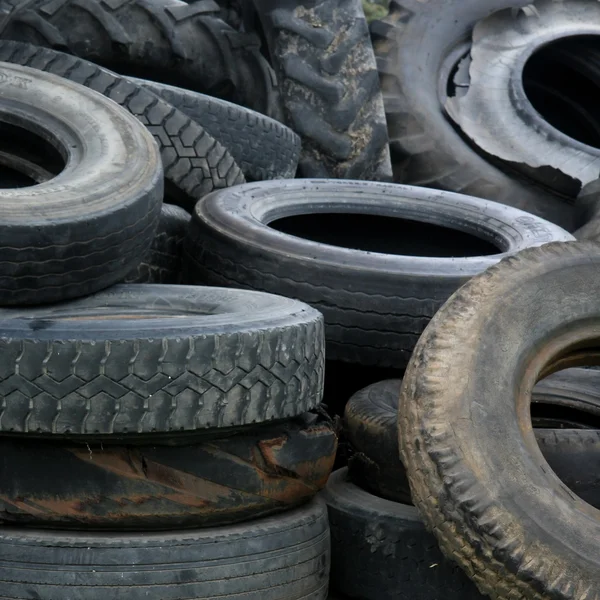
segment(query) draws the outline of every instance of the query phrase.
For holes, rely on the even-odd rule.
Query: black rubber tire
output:
[[[165,190],[171,203],[176,202],[191,212],[196,201],[213,190],[238,184],[245,181],[243,174],[227,150],[198,124],[183,113],[155,95],[125,78],[87,61],[52,50],[12,41],[0,41],[0,60],[23,65],[61,76],[95,90],[116,102],[138,118],[153,135],[160,149],[164,168]]]
[[[382,499],[363,490],[349,481],[346,469],[339,469],[332,474],[321,496],[327,504],[331,533],[331,571],[330,584],[332,589],[350,597],[362,600],[480,600],[484,598],[458,566],[443,556],[432,534],[427,531],[415,507]]]
[[[232,526],[179,532],[151,533],[64,533],[15,528],[2,528],[0,535],[0,589],[7,600],[34,598],[46,600],[101,600],[108,597],[115,600],[146,600],[150,597],[166,600],[196,599],[267,600],[325,600],[327,595],[330,554],[329,530],[326,507],[321,500],[316,499],[310,503],[283,514]]]
[[[300,138],[289,128],[275,120],[251,110],[225,101],[188,90],[146,80],[131,78],[136,83],[148,89],[195,120],[212,136],[225,146],[241,169],[248,181],[255,181],[286,178],[293,178],[296,174],[301,148]]]
[[[572,240],[571,236],[556,226],[510,207],[450,193],[375,182],[323,180],[290,180],[275,182],[259,182],[212,194],[197,205],[184,247],[184,281],[189,283],[251,288],[298,298],[318,308],[325,316],[328,359],[368,365],[402,368],[407,363],[417,339],[435,312],[461,284],[510,253],[553,240]],[[483,239],[501,246],[505,252],[491,256],[472,256],[465,258],[430,258],[376,252],[385,244],[394,251],[401,245],[403,252],[426,239],[433,240],[441,233],[420,233],[414,221],[454,228],[451,244],[435,250],[453,251],[464,231],[480,238],[469,237],[468,244],[484,244]],[[327,236],[337,236],[338,246],[320,244],[300,237],[303,232],[286,235],[267,225],[283,217],[320,213],[337,213],[328,222]],[[372,215],[410,220],[410,227],[391,231],[390,219],[380,218],[375,225],[367,220]],[[341,215],[360,214],[357,232],[346,226]],[[359,244],[370,252],[342,247],[344,243]],[[311,226],[307,234],[315,236],[318,230]]]
[[[70,53],[126,75],[155,79],[225,99],[275,117],[282,116],[274,73],[260,51],[260,41],[254,34],[237,32],[219,18],[219,6],[211,0],[187,4],[175,0],[60,0],[1,0],[0,37],[25,42]]]
[[[386,122],[373,49],[360,0],[324,0],[299,2],[295,0],[253,0],[259,14],[280,85],[286,123],[302,137],[302,153],[299,170],[302,177],[321,177],[390,180],[392,175]]]
[[[592,505],[600,508],[600,477],[592,466],[600,464],[600,412],[600,372],[583,369],[569,369],[550,376],[537,384],[532,393],[532,407],[537,407],[532,420],[537,440],[543,455],[562,481]],[[375,383],[356,393],[348,402],[344,416],[344,437],[351,448],[348,468],[350,479],[360,487],[387,500],[408,504],[412,503],[406,472],[399,458],[398,427],[398,408],[401,380],[395,379]],[[587,433],[570,429],[597,429]]]
[[[337,438],[329,419],[309,413],[282,423],[267,425],[224,438],[200,440],[194,445],[176,446],[119,446],[89,443],[58,443],[0,437],[0,524],[7,525],[77,529],[152,530],[229,525],[288,510],[310,500],[326,483],[335,459]]]
[[[123,283],[169,284],[174,285],[182,283],[182,275],[183,243],[191,220],[191,215],[183,209],[174,205],[164,204],[161,209],[159,224],[151,246],[144,259],[124,278]]]
[[[400,452],[409,477],[413,499],[428,527],[433,530],[444,552],[460,564],[481,589],[495,599],[525,598],[529,600],[597,598],[600,587],[600,523],[597,510],[573,494],[549,467],[540,450],[530,425],[530,392],[537,379],[565,366],[598,362],[596,338],[600,325],[600,280],[596,277],[600,266],[600,245],[589,242],[554,244],[521,252],[466,283],[438,312],[419,341],[403,380],[399,413]]]
[[[0,125],[2,132],[0,147],[3,157],[10,161],[19,155],[49,169],[55,177],[36,186],[0,190],[0,305],[41,304],[86,295],[107,287],[121,280],[148,250],[157,226],[163,191],[163,172],[156,144],[138,121],[99,94],[54,76],[4,62],[1,66]]]
[[[448,57],[458,59],[466,52],[473,26],[480,20],[500,9],[526,6],[531,0],[448,0],[442,4],[429,0],[391,0],[389,17],[371,24],[387,119],[395,181],[415,185],[464,193],[516,207],[547,219],[571,231],[573,227],[573,199],[559,196],[515,174],[505,173],[481,156],[460,136],[444,113],[439,86],[440,74]]]
[[[555,46],[548,51],[546,61],[556,61],[549,77],[559,87],[560,64],[575,54],[575,60],[585,45],[570,36],[593,35],[600,40],[600,5],[582,0],[570,0],[558,3],[551,0],[537,0],[534,10],[516,11],[510,8],[497,12],[475,24],[469,55],[470,67],[468,80],[461,94],[447,99],[446,109],[449,116],[460,130],[483,152],[530,176],[559,193],[577,195],[583,186],[598,179],[600,171],[600,149],[577,140],[556,128],[541,115],[531,103],[526,93],[525,68],[529,59],[539,50],[557,41],[570,39],[571,51],[561,58]],[[539,77],[543,67],[539,64],[529,67],[536,70],[535,76]],[[599,145],[600,137],[598,132],[594,137]],[[593,110],[597,104],[593,101],[589,104]],[[580,61],[585,64],[586,58],[581,56]]]
[[[219,288],[132,284],[115,286],[109,290],[72,303],[36,309],[0,309],[0,431],[36,435],[128,435],[145,433],[194,431],[206,428],[232,427],[292,417],[318,406],[321,400],[323,380],[323,318],[317,311],[299,302],[271,295]]]

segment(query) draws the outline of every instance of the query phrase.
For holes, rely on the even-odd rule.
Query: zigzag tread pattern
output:
[[[100,434],[187,431],[204,428],[237,426],[296,416],[317,406],[321,400],[324,369],[323,329],[321,319],[289,327],[210,336],[90,342],[64,340],[50,342],[2,338],[0,344],[4,359],[0,369],[0,431],[47,434]]]

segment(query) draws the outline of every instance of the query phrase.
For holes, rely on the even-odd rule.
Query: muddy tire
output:
[[[596,510],[572,493],[548,465],[539,448],[529,421],[530,393],[537,379],[563,366],[597,361],[593,341],[600,325],[599,293],[600,245],[589,243],[554,244],[528,250],[508,259],[465,284],[434,317],[418,343],[403,380],[399,413],[400,451],[409,476],[413,499],[428,527],[433,530],[445,554],[458,562],[484,593],[496,599],[515,598],[515,594],[533,600],[595,597],[600,587],[599,535],[600,527]]]
[[[479,20],[500,9],[526,6],[530,0],[493,0],[483,3],[476,0],[451,0],[442,5],[432,1],[394,0],[390,6],[390,14],[384,20],[373,22],[371,28],[378,64],[388,126],[395,181],[415,185],[458,192],[491,200],[515,207],[545,218],[571,231],[573,227],[573,198],[559,196],[525,179],[502,171],[482,157],[464,141],[444,113],[446,81],[454,65],[469,49],[468,41],[473,27]]]
[[[0,4],[3,14],[0,20],[0,36],[5,39],[31,43],[76,55],[122,74],[148,78],[223,98],[265,114],[280,116],[280,105],[273,72],[260,51],[260,42],[254,34],[236,32],[218,17],[219,6],[211,0],[187,4],[176,0],[120,0],[116,2],[105,2],[101,0],[27,0],[2,0]]]
[[[3,140],[0,149],[0,163],[6,167],[24,168],[37,186],[0,190],[0,304],[13,305],[49,303],[86,295],[107,287],[121,280],[149,249],[158,221],[163,191],[163,173],[159,154],[153,139],[138,121],[98,93],[55,76],[3,62],[0,117]]]
[[[165,177],[165,190],[170,202],[179,204],[190,212],[198,199],[217,188],[235,185],[245,181],[243,174],[227,150],[198,124],[183,113],[155,95],[125,78],[87,61],[48,49],[11,41],[0,41],[0,60],[27,66],[63,77],[97,91],[119,104],[136,117],[153,135],[160,149]]]
[[[158,227],[151,246],[144,259],[124,279],[122,283],[181,284],[182,274],[182,262],[183,244],[192,216],[180,207],[167,204],[162,205]]]
[[[295,176],[300,155],[301,143],[300,138],[289,128],[275,120],[251,110],[225,101],[188,90],[146,80],[131,78],[136,83],[148,89],[183,112],[202,126],[207,132],[221,143],[231,154],[248,181],[290,178]]]
[[[110,589],[111,598],[127,598],[131,600],[147,600],[149,585],[156,597],[165,600],[178,600],[184,595],[198,600],[225,597],[232,600],[278,600],[283,597],[295,600],[325,600],[327,595],[330,555],[329,529],[326,508],[323,502],[317,499],[308,504],[279,515],[232,526],[177,532],[153,533],[81,533],[55,532],[21,528],[3,528],[0,537],[0,588],[5,596],[12,599],[29,597],[50,599],[75,598],[82,600],[102,600]]]
[[[568,233],[543,220],[510,207],[450,193],[375,182],[320,180],[293,180],[250,184],[211,195],[197,205],[184,247],[184,281],[193,284],[251,288],[301,299],[319,309],[325,316],[328,359],[367,365],[401,368],[406,365],[416,341],[433,314],[454,291],[471,276],[494,264],[503,256],[529,246],[556,240],[572,240]],[[440,240],[440,245],[427,246],[423,240]],[[455,257],[464,250],[464,257]]]
[[[198,287],[134,285],[118,285],[109,290],[75,302],[45,308],[0,310],[0,350],[4,358],[0,367],[0,431],[36,435],[63,435],[120,436],[197,431],[201,429],[234,427],[296,416],[318,406],[321,400],[323,379],[323,317],[315,310],[299,302],[275,296],[245,291]]]
[[[391,173],[387,129],[373,49],[360,0],[327,0],[300,3],[289,0],[254,0],[256,5],[279,81],[286,123],[302,137],[302,153],[299,170],[302,177],[328,177],[337,178],[391,180]]]

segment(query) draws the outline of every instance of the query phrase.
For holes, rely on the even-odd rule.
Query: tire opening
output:
[[[427,257],[462,257],[494,255],[503,251],[490,242],[469,233],[428,223],[386,216],[346,213],[313,213],[286,217],[269,223],[270,227],[286,234],[329,245],[377,253]]]
[[[527,62],[523,71],[523,86],[527,97],[537,112],[552,126],[573,139],[595,148],[600,148],[600,112],[598,108],[600,101],[600,36],[573,36],[548,44],[536,52]]]

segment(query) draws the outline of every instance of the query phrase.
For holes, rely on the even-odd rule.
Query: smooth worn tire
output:
[[[294,0],[253,0],[264,30],[270,53],[279,81],[286,122],[302,137],[302,153],[299,170],[302,177],[310,177],[391,180],[392,174],[389,151],[387,130],[375,59],[367,25],[360,0],[327,0],[298,2]]]
[[[48,168],[54,176],[34,186],[0,190],[0,305],[49,303],[93,293],[119,281],[140,261],[150,246],[158,221],[163,192],[163,172],[158,151],[153,139],[137,120],[98,93],[55,76],[3,62],[0,66],[0,118],[3,135],[0,161],[15,161],[15,156],[33,160],[31,167]]]
[[[300,156],[301,144],[300,137],[288,127],[269,117],[238,105],[192,91],[142,79],[130,78],[133,82],[150,90],[197,122],[229,151],[248,181],[257,181],[275,179],[291,178],[295,176]]]
[[[542,217],[572,232],[574,226],[573,199],[557,195],[517,174],[506,173],[478,154],[458,133],[444,111],[445,82],[440,86],[440,79],[451,74],[453,64],[466,52],[473,27],[478,21],[501,9],[523,7],[530,4],[530,0],[448,0],[442,4],[431,0],[392,0],[388,17],[371,25],[387,119],[395,181],[408,184],[464,193],[516,207]]]
[[[45,308],[0,310],[0,431],[36,435],[120,435],[166,432],[187,432],[210,428],[234,427],[296,416],[318,406],[322,395],[324,354],[322,315],[307,305],[282,297],[240,290],[183,286],[124,284],[81,300]]]
[[[527,247],[557,240],[572,240],[571,236],[551,223],[507,206],[450,193],[384,183],[337,180],[293,180],[250,184],[209,195],[197,205],[184,247],[184,282],[258,289],[301,299],[319,309],[325,316],[328,359],[360,364],[402,368],[407,363],[417,339],[434,313],[461,284],[507,255]],[[282,233],[271,226],[279,218],[328,214],[327,228],[318,224],[305,227],[307,235],[327,235],[337,247],[303,238],[304,232]],[[470,249],[489,242],[499,254],[477,257],[477,251],[464,258],[454,258],[455,239]],[[441,226],[452,232],[449,242],[435,246],[440,230],[420,234],[416,222],[424,227]],[[394,217],[410,225],[382,234],[384,227],[390,227]],[[352,232],[341,219],[359,215],[352,226],[361,230]],[[420,252],[422,242],[430,253],[422,256],[408,256],[413,247]],[[358,244],[363,250],[348,249],[343,244]],[[435,252],[446,252],[445,258],[436,258]],[[390,247],[395,254],[380,252]],[[473,236],[464,241],[465,232]]]
[[[260,52],[260,41],[256,35],[236,31],[219,18],[219,6],[211,0],[205,0],[188,4],[174,0],[121,0],[108,2],[96,0],[0,0],[0,37],[68,52],[123,74],[154,79],[223,98],[276,118],[280,116],[281,108],[274,72]]]
[[[93,443],[58,443],[0,437],[0,523],[7,525],[78,529],[148,530],[222,526],[283,512],[310,500],[326,483],[335,459],[337,439],[331,423],[323,417],[308,413],[286,422],[266,425],[223,438],[200,440],[193,445],[175,446],[118,446]]]
[[[2,528],[0,535],[0,588],[3,598],[14,600],[33,598],[48,600],[101,600],[109,597],[115,600],[146,600],[150,597],[166,600],[196,599],[267,600],[325,600],[327,595],[330,554],[329,530],[326,507],[319,498],[310,503],[283,514],[232,526],[177,532],[153,533],[101,533],[53,532],[20,528]]]
[[[151,246],[144,259],[124,278],[123,283],[180,284],[182,277],[183,244],[192,216],[186,211],[178,206],[163,204],[156,233],[152,242]]]
[[[0,60],[32,67],[41,71],[61,76],[97,91],[114,101],[139,119],[154,136],[160,150],[164,168],[165,188],[170,203],[176,203],[191,212],[197,200],[215,189],[236,185],[245,181],[243,174],[228,151],[196,122],[154,94],[127,79],[85,60],[52,50],[12,41],[0,41]]]
[[[531,417],[537,441],[546,460],[565,484],[593,506],[600,507],[600,479],[594,466],[600,464],[600,434],[598,430],[600,405],[600,372],[584,369],[569,369],[550,376],[537,384],[532,393],[532,407],[538,408]],[[408,504],[412,503],[406,472],[400,460],[397,423],[401,379],[376,382],[354,394],[346,406],[344,417],[344,437],[350,447],[348,466],[350,479],[362,488],[384,499]]]
[[[562,367],[597,362],[597,338],[600,327],[600,278],[600,245],[588,242],[553,244],[527,250],[506,260],[465,284],[437,313],[419,341],[403,380],[399,413],[399,435],[401,455],[410,480],[413,499],[429,529],[433,530],[444,553],[459,563],[483,592],[502,600],[520,597],[533,600],[585,598],[591,600],[600,598],[600,520],[598,511],[573,494],[549,467],[537,444],[530,422],[530,393],[537,379]]]

